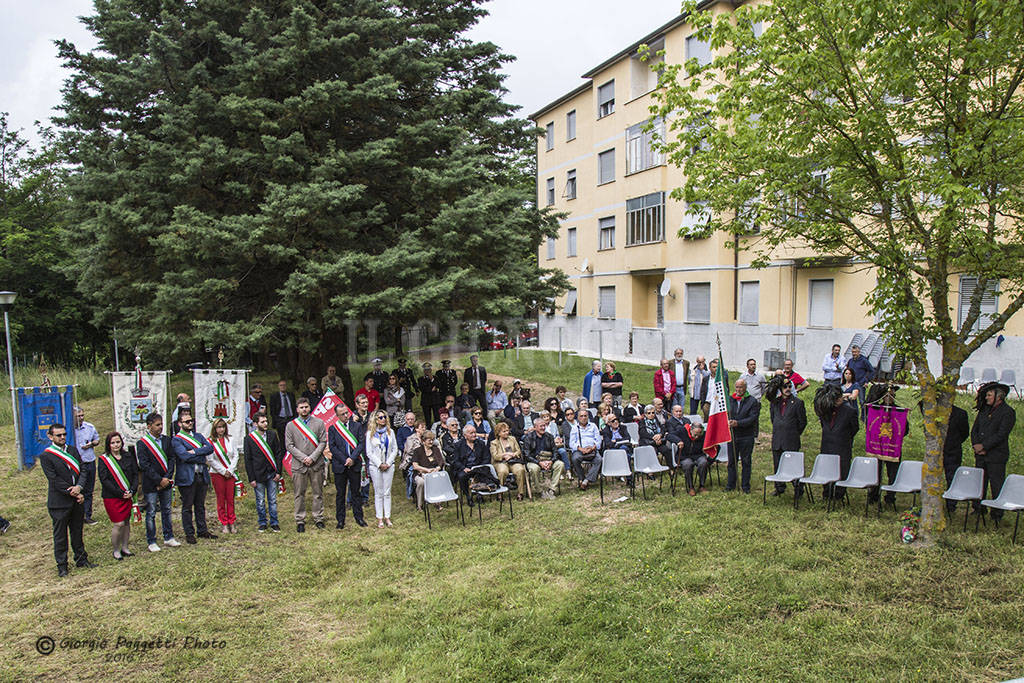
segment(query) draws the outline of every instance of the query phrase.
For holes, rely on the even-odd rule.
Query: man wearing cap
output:
[[[378,357],[373,359],[373,370],[364,377],[364,383],[366,379],[372,379],[373,383],[373,388],[379,395],[383,396],[385,389],[388,385],[389,377],[388,373],[382,369],[382,359]],[[335,393],[340,393],[336,391]]]
[[[413,396],[416,392],[416,381],[415,374],[412,368],[407,367],[407,358],[398,358],[398,367],[392,372],[398,377],[399,385],[405,389],[405,408],[407,411],[412,409],[412,400]]]
[[[435,384],[442,400],[449,395],[453,397],[458,396],[458,387],[459,381],[457,371],[451,368],[451,360],[442,360],[442,367],[435,375]]]
[[[417,381],[421,399],[421,406],[425,423],[429,427],[440,420],[438,411],[443,396],[438,388],[437,381],[433,374],[431,363],[424,363],[422,367],[424,375]]]
[[[978,414],[971,431],[971,440],[974,453],[976,466],[984,471],[984,477],[981,497],[985,498],[986,489],[991,486],[991,499],[997,498],[1003,485],[1009,454],[1008,438],[1015,424],[1015,411],[1004,402],[1009,390],[1009,386],[996,382],[981,386],[976,403]],[[997,521],[1003,517],[1003,510],[992,509],[992,518]],[[973,503],[975,514],[980,514],[982,510],[979,500]]]
[[[511,401],[513,397],[521,399],[524,398],[524,391],[522,387],[521,380],[516,377],[513,381],[512,389],[508,393],[508,399]]]
[[[487,374],[484,366],[479,365],[479,360],[478,355],[474,354],[470,356],[471,366],[464,371],[464,382],[469,385],[469,392],[473,397],[478,405],[485,409],[487,406],[487,392],[486,388],[487,380]]]

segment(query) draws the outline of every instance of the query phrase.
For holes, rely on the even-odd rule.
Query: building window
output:
[[[598,170],[598,185],[615,181],[615,148],[599,153],[598,158],[599,169]]]
[[[659,75],[664,67],[664,54],[657,54],[664,50],[664,40],[660,39],[647,45],[649,49],[646,61],[639,52],[633,55],[630,62],[631,77],[630,94],[633,100],[654,90],[657,86]]]
[[[603,318],[615,318],[615,286],[603,286],[598,288],[599,302],[598,317]]]
[[[555,178],[549,178],[546,182],[546,202],[547,206],[552,206],[555,202]]]
[[[627,129],[626,136],[626,174],[631,174],[664,164],[664,156],[660,151],[655,149],[655,140],[664,140],[664,120],[660,118],[654,121],[653,126],[649,131],[644,131],[647,122],[639,123]]]
[[[615,217],[606,217],[599,219],[599,249],[603,250],[608,249],[613,249],[615,246]]]
[[[576,110],[569,111],[566,116],[566,129],[567,141],[570,141],[576,138]]]
[[[833,325],[833,301],[834,281],[830,279],[809,280],[809,304],[808,327],[832,329]]]
[[[684,204],[684,214],[680,225],[681,231],[681,235],[685,238],[705,238],[710,236],[709,227],[711,216],[706,203],[702,201]]]
[[[576,315],[578,293],[576,289],[568,289],[564,312],[566,316],[572,316]]]
[[[547,239],[547,259],[550,260],[555,259],[556,240],[554,237],[549,236]]]
[[[700,66],[705,66],[711,63],[712,59],[712,55],[710,45],[707,41],[700,40],[696,35],[691,35],[685,39],[686,60],[696,59]]]
[[[665,219],[664,192],[657,192],[644,196],[627,200],[627,237],[626,246],[644,244],[664,241],[664,223]]]
[[[688,283],[685,287],[686,317],[686,322],[691,323],[710,323],[711,301],[711,283]]]
[[[567,172],[567,177],[564,196],[567,199],[571,200],[576,198],[577,194],[577,187],[576,170],[574,169]]]
[[[740,282],[739,323],[755,325],[759,324],[759,281]]]
[[[980,313],[970,332],[976,333],[986,328],[998,313],[998,280],[991,279],[986,282],[986,290],[981,300]],[[958,315],[958,330],[962,328],[967,317],[971,305],[971,301],[978,287],[978,276],[961,276],[960,283]]]
[[[569,228],[567,231],[567,256],[574,257],[577,255],[577,228]]]
[[[613,79],[598,88],[598,118],[602,118],[613,113],[615,109],[615,97],[614,90],[615,84]]]
[[[546,126],[545,139],[546,137],[546,150],[551,151],[554,147],[554,122],[549,122]]]

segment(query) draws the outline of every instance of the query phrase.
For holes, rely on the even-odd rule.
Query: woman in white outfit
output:
[[[373,484],[375,509],[379,528],[393,526],[390,516],[391,512],[391,490],[394,473],[394,467],[398,452],[396,435],[391,428],[387,413],[383,410],[377,410],[372,413],[369,425],[367,429],[366,454],[369,465],[368,470]]]

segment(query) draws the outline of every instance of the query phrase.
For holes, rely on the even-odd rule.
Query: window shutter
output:
[[[606,318],[615,318],[615,286],[608,287],[599,287],[599,317]]]
[[[706,323],[710,322],[711,312],[711,283],[691,283],[686,285],[686,321],[691,322]]]
[[[576,314],[577,300],[577,289],[572,289],[568,291],[564,311],[565,315],[571,316]]]
[[[831,328],[833,324],[833,279],[825,280],[810,280],[809,285],[809,315],[808,326],[812,327]]]
[[[742,282],[740,286],[740,322],[750,324],[759,324],[759,281],[755,282]]]
[[[980,314],[971,331],[979,332],[990,324],[993,319],[998,313],[998,280],[988,280],[986,290],[981,301]],[[962,328],[970,309],[971,301],[978,286],[978,276],[962,276],[960,282],[960,291],[958,311],[958,329]]]

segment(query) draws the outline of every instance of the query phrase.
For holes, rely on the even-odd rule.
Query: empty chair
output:
[[[604,503],[603,492],[603,483],[605,477],[621,477],[632,478],[632,473],[630,466],[628,456],[625,450],[619,449],[609,449],[603,452],[602,458],[601,471],[599,478],[601,501],[602,505]],[[631,496],[632,494],[632,482],[631,485]]]
[[[631,442],[635,446],[639,444],[639,427],[638,423],[634,422],[625,423],[625,427],[628,434]]]
[[[691,424],[703,424],[703,420],[701,415],[697,414],[693,414],[691,415],[684,415],[684,418],[688,420]]]
[[[798,507],[798,500],[797,489],[798,483],[805,475],[804,455],[802,452],[786,451],[781,454],[778,470],[771,475],[766,476],[763,485],[763,504],[766,504],[767,482],[787,483],[794,484],[794,508]]]
[[[878,486],[879,482],[878,459],[871,457],[855,457],[852,462],[849,474],[845,480],[836,482],[836,487],[843,487],[845,496],[847,490],[853,488],[866,489]],[[865,515],[867,515],[870,496],[866,496]],[[879,516],[881,508],[881,500],[878,504]]]
[[[1021,397],[1021,392],[1016,386],[1015,370],[1011,369],[1005,369],[1001,372],[999,381],[1015,391],[1017,393],[1019,400]]]
[[[428,523],[428,528],[432,528],[429,509],[433,505],[437,505],[447,502],[455,501],[457,505],[456,510],[457,518],[461,519],[465,527],[465,521],[461,503],[461,497],[455,492],[448,474],[443,471],[429,473],[424,474],[424,513]]]
[[[471,492],[484,497],[499,496],[499,513],[502,511],[504,498],[502,494],[509,493],[509,489],[503,485],[499,485],[494,491],[477,491]],[[489,464],[485,466],[488,467],[492,476],[497,480],[497,474],[493,465]],[[508,496],[510,507],[510,519],[514,519],[511,496]],[[478,504],[478,516],[482,525],[482,510]]]
[[[637,447],[634,451],[633,455],[634,459],[634,472],[640,475],[657,474],[659,477],[659,488],[661,488],[663,474],[670,471],[670,488],[674,496],[674,480],[671,476],[671,471],[669,467],[661,464],[658,459],[656,450],[653,446],[647,445]],[[645,501],[646,495],[645,477],[641,476],[642,488]]]
[[[841,479],[841,472],[840,456],[835,454],[820,454],[816,457],[810,477],[801,477],[799,481],[803,484],[823,486],[823,497],[828,487]],[[813,495],[809,485],[807,491],[809,499],[813,502]],[[827,507],[831,510],[831,498]]]
[[[969,392],[974,385],[976,376],[974,368],[968,367],[961,367],[960,374],[957,383],[958,388],[960,386],[966,387]]]
[[[983,495],[984,472],[981,468],[962,466],[957,468],[949,488],[942,495],[943,499],[958,501],[980,501]],[[963,530],[966,531],[967,519],[970,505],[965,507]],[[976,532],[978,527],[978,520],[976,520]],[[977,515],[980,521],[981,515]]]
[[[912,505],[916,505],[916,499],[921,490],[922,484],[922,471],[923,461],[905,460],[901,461],[894,480],[891,485],[882,485],[880,490],[891,493],[912,493],[914,497]],[[893,500],[894,511],[896,509],[895,500]]]
[[[1011,474],[1006,477],[998,498],[982,500],[981,504],[988,507],[1005,511],[1016,511],[1016,518],[1012,542],[1015,543],[1021,511],[1024,510],[1024,475]]]
[[[980,381],[981,384],[985,384],[997,381],[997,373],[995,368],[983,368]]]

